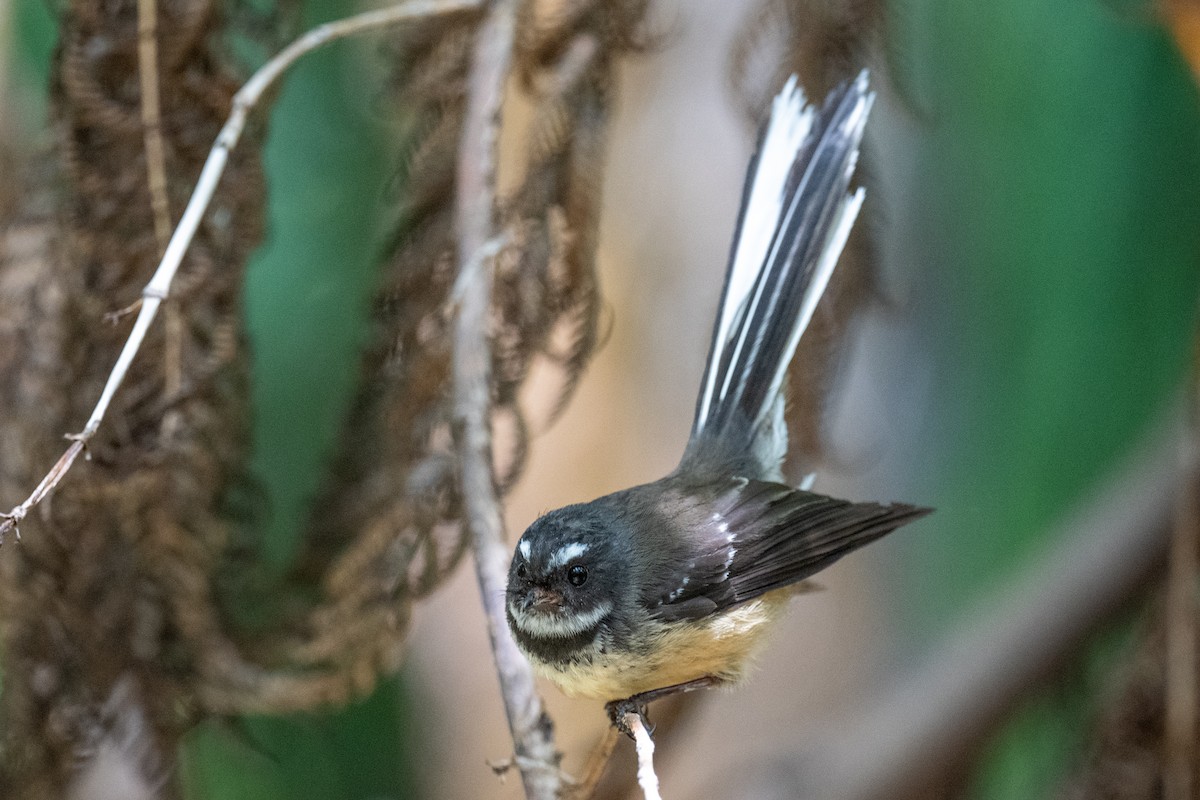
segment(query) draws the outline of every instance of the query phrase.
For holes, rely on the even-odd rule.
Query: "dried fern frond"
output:
[[[111,421],[89,445],[90,462],[81,464],[27,523],[25,542],[1,558],[4,625],[4,797],[63,796],[81,757],[103,732],[101,708],[122,681],[162,754],[173,751],[199,658],[173,621],[173,577],[181,572],[206,581],[222,551],[228,528],[219,513],[223,495],[240,480],[246,440],[246,377],[238,323],[238,300],[245,258],[260,236],[261,175],[251,150],[236,160],[184,267],[173,299],[182,323],[169,347],[162,327],[153,330],[112,409]],[[22,388],[4,397],[7,447],[3,457],[6,490],[35,481],[62,433],[85,420],[126,335],[126,324],[106,324],[105,315],[135,301],[158,259],[160,244],[156,237],[142,136],[137,4],[132,0],[100,4],[81,0],[67,4],[61,18],[62,43],[54,73],[53,111],[59,167],[40,177],[26,203],[51,199],[55,211],[38,215],[35,228],[45,241],[28,267],[14,256],[13,241],[25,222],[7,225],[3,258],[5,382]],[[221,17],[210,1],[164,3],[158,10],[158,55],[169,208],[180,211],[238,86],[213,42]],[[173,530],[155,524],[161,515],[178,522]]]

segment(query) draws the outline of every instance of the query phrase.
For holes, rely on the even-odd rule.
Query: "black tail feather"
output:
[[[839,256],[862,196],[846,194],[856,162],[866,116],[873,98],[863,72],[858,79],[834,89],[818,112],[807,107],[793,83],[781,94],[750,168],[712,344],[692,429],[693,453],[704,440],[720,442],[730,454],[764,453],[763,461],[779,463],[787,440],[762,442],[758,438],[787,436],[781,425],[773,425],[786,369]],[[768,174],[772,170],[785,170],[785,176]],[[807,133],[801,138],[796,134],[807,126]]]

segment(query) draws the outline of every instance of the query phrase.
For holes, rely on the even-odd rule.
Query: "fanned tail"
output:
[[[762,475],[775,472],[787,448],[786,430],[782,422],[782,391],[787,367],[825,289],[862,204],[863,188],[848,194],[867,117],[874,99],[865,73],[832,91],[819,111],[808,105],[794,75],[777,97],[749,169],[721,303],[685,459],[744,459],[748,453]]]

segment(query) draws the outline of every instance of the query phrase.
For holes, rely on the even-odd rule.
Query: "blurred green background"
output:
[[[938,513],[917,546],[908,578],[915,626],[928,632],[930,621],[947,619],[964,598],[980,597],[1009,571],[1036,557],[1056,521],[1152,426],[1183,385],[1193,341],[1200,260],[1200,125],[1195,84],[1166,31],[1151,18],[1152,8],[1082,0],[1051,4],[1028,0],[993,3],[928,2],[923,44],[910,47],[919,85],[927,88],[931,137],[919,156],[928,184],[917,193],[928,200],[925,231],[931,257],[915,298],[937,360],[938,440],[926,475]],[[1067,680],[1032,703],[996,742],[977,783],[979,797],[1044,797],[1081,741],[1089,700]]]
[[[1200,108],[1190,73],[1149,6],[1092,0],[965,2],[897,0],[888,7],[889,50],[919,132],[914,182],[897,193],[915,200],[916,258],[895,268],[913,276],[912,313],[933,369],[929,420],[911,477],[916,497],[939,508],[919,537],[909,537],[899,576],[903,629],[911,639],[930,642],[966,607],[1035,557],[1063,514],[1144,434],[1182,387],[1193,341],[1200,262]],[[269,237],[250,268],[244,304],[254,348],[255,468],[271,499],[271,523],[263,535],[263,560],[272,571],[283,568],[349,397],[381,233],[383,190],[400,148],[386,143],[388,128],[360,90],[363,50],[339,45],[305,61],[290,76],[272,112],[265,156],[270,188]],[[392,679],[373,696],[338,714],[207,722],[190,738],[180,764],[189,799],[197,800],[415,797],[418,792],[409,753],[406,689]],[[973,781],[970,796],[998,800],[1048,797],[1076,758],[1095,699],[1093,676],[1123,651],[1117,630],[1074,673],[1028,703],[996,739]],[[44,116],[46,76],[54,40],[54,24],[41,0],[15,0],[9,71],[24,129],[36,130]],[[346,13],[350,2],[305,2],[305,26]]]

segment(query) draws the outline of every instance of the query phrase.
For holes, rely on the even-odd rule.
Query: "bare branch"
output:
[[[229,118],[218,135],[179,223],[167,246],[161,262],[144,290],[137,318],[97,403],[82,431],[68,437],[74,441],[29,497],[0,518],[0,545],[8,532],[14,531],[30,510],[50,494],[97,431],[117,390],[122,383],[160,307],[167,296],[176,273],[214,194],[231,152],[236,147],[251,111],[266,91],[300,58],[325,44],[363,32],[423,17],[478,8],[482,0],[408,0],[393,6],[360,14],[316,27],[288,46],[255,73],[234,97]]]
[[[835,764],[839,792],[822,793],[823,797],[864,798],[894,797],[903,776],[928,778],[930,765],[945,765],[950,754],[968,754],[1029,689],[1037,684],[1078,647],[1087,634],[1131,598],[1164,563],[1171,500],[1185,484],[1172,445],[1155,452],[1149,465],[1143,461],[1097,488],[1094,502],[1068,522],[1056,548],[1039,559],[998,598],[980,605],[983,610],[933,656],[911,683],[899,689],[844,740]],[[1184,476],[1191,481],[1194,464],[1188,464]],[[874,754],[864,767],[863,752]]]
[[[513,642],[505,617],[504,604],[508,556],[493,468],[490,422],[491,396],[491,353],[489,327],[493,283],[492,252],[498,248],[495,230],[497,144],[504,91],[510,69],[515,30],[515,0],[495,0],[478,34],[468,81],[467,107],[458,158],[456,221],[460,267],[455,293],[458,304],[453,362],[455,437],[459,456],[466,525],[472,542],[480,591],[516,757],[528,798],[552,799],[559,795],[561,783],[551,721],[537,695],[531,669]]]

